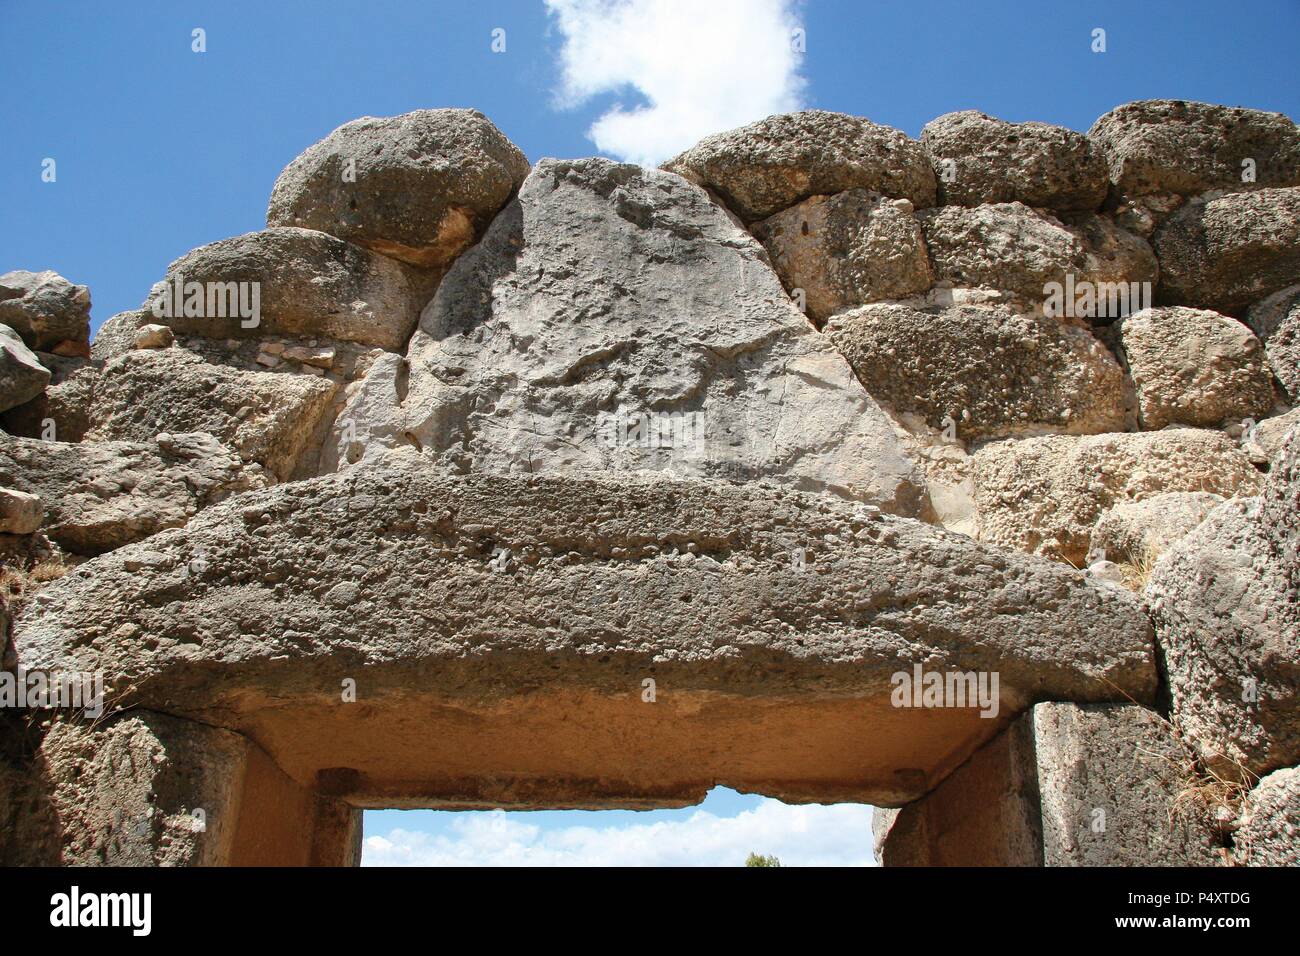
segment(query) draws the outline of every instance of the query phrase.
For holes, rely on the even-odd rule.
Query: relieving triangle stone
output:
[[[697,187],[673,174],[597,159],[540,162],[476,247],[459,259],[424,312],[409,351],[409,382],[394,382],[390,402],[359,401],[339,417],[368,448],[413,443],[456,472],[547,473],[660,471],[682,476],[767,481],[871,502],[891,512],[916,516],[925,510],[924,479],[902,449],[886,416],[854,377],[848,364],[793,305],[767,261],[763,248]]]

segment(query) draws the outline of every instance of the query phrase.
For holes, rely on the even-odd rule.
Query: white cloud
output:
[[[750,852],[777,855],[785,866],[872,865],[871,807],[853,804],[792,806],[767,798],[756,807],[726,818],[698,809],[686,819],[623,826],[544,828],[523,821],[525,814],[507,814],[503,811],[467,813],[451,823],[449,836],[394,829],[386,835],[365,838],[363,865],[406,866],[740,866]]]
[[[649,104],[628,108],[620,104],[605,112],[589,129],[587,134],[601,152],[629,162],[654,166],[707,135],[739,126],[775,113],[799,109],[804,80],[798,73],[801,57],[794,49],[791,36],[798,25],[791,0],[544,0],[564,38],[561,56],[563,105],[575,106],[598,94],[636,89]]]

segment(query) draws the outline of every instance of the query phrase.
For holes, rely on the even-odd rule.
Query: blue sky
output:
[[[116,312],[138,306],[171,261],[196,246],[263,227],[266,200],[278,172],[298,153],[348,119],[442,106],[478,107],[533,159],[604,154],[651,162],[705,135],[785,109],[816,107],[858,114],[916,135],[925,122],[945,112],[974,107],[1010,120],[1044,120],[1082,130],[1118,103],[1153,97],[1195,99],[1300,114],[1300,73],[1294,64],[1300,0],[1136,2],[857,0],[636,0],[631,6],[602,0],[479,0],[473,3],[332,0],[183,2],[179,0],[0,0],[0,269],[52,269],[91,288],[95,326]],[[676,862],[693,846],[696,862],[738,862],[749,849],[779,853],[789,862],[860,862],[870,851],[861,808],[784,808],[772,801],[717,791],[702,808],[646,814],[371,814],[368,862],[547,861],[618,858],[631,862]],[[206,53],[191,51],[193,29],[206,31]],[[57,181],[41,181],[44,159],[56,160]],[[1106,30],[1106,52],[1091,51],[1095,28]],[[790,48],[793,29],[804,30],[804,52]],[[496,29],[505,30],[505,52],[491,50]]]

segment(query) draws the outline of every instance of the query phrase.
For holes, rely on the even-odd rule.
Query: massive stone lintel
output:
[[[1151,699],[1156,685],[1150,624],[1133,597],[1039,558],[1004,553],[930,526],[822,497],[755,486],[654,478],[446,477],[409,449],[334,475],[244,495],[206,510],[187,525],[99,558],[39,592],[15,634],[22,665],[105,673],[111,705],[155,708],[240,732],[257,742],[298,783],[363,806],[654,806],[693,803],[718,783],[795,800],[856,800],[895,805],[925,793],[1035,698]],[[976,707],[896,708],[891,677],[919,665],[927,672],[997,673],[1000,693],[998,716],[984,719]]]

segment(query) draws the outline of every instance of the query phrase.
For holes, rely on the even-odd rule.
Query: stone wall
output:
[[[717,783],[797,801],[858,800],[881,805],[879,855],[886,865],[1294,864],[1300,714],[1300,480],[1295,341],[1300,334],[1300,131],[1283,115],[1182,101],[1142,101],[1113,109],[1085,133],[962,111],[929,122],[918,140],[861,118],[819,111],[781,115],[706,139],[656,170],[597,159],[528,161],[482,113],[448,109],[352,121],[308,149],[275,182],[264,230],[202,246],[171,264],[141,304],[89,335],[90,291],[50,272],[0,274],[0,544],[4,673],[12,687],[39,675],[95,674],[105,688],[102,713],[21,700],[0,710],[1,862],[166,865],[357,862],[361,807],[643,807],[691,804]]]

